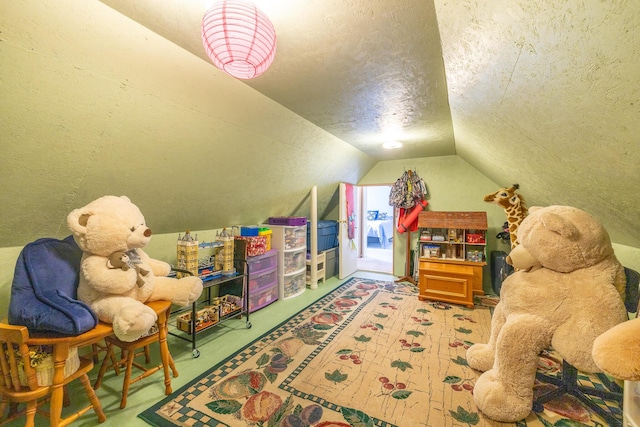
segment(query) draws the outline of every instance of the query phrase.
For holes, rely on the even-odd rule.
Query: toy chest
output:
[[[306,217],[269,217],[268,223],[272,225],[295,226],[302,226],[307,224],[307,220]]]
[[[330,220],[319,220],[317,228],[317,251],[324,251],[338,246],[338,222]],[[309,246],[311,241],[311,227],[313,227],[313,223],[307,223],[307,241]]]
[[[216,324],[219,320],[219,308],[216,304],[211,306],[208,306],[196,312],[196,332],[208,327]],[[192,312],[187,312],[176,317],[176,326],[178,329],[187,333],[192,333]]]
[[[247,242],[246,249],[246,256],[250,257],[254,256],[263,255],[266,251],[266,236],[235,236],[234,239],[237,240],[243,240]]]

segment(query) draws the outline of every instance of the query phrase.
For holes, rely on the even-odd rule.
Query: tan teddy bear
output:
[[[620,380],[633,381],[640,381],[640,318],[636,318],[617,325],[601,335],[595,340],[592,353],[595,362],[601,370],[615,378]]]
[[[84,207],[73,210],[67,217],[67,224],[73,235],[76,242],[83,252],[77,298],[89,305],[101,321],[113,324],[114,333],[121,341],[134,341],[147,332],[155,323],[157,319],[155,311],[143,304],[148,301],[161,300],[168,300],[180,306],[188,306],[201,295],[203,287],[200,278],[191,276],[180,279],[166,277],[170,271],[170,264],[151,258],[142,250],[150,241],[152,232],[146,225],[144,217],[138,207],[125,196],[105,196],[91,202]],[[124,253],[127,258],[126,264],[136,268],[109,268],[109,257],[116,252]],[[115,256],[122,259],[121,254]],[[144,276],[141,283],[140,275]]]
[[[477,380],[474,390],[474,399],[479,409],[489,418],[504,422],[514,422],[527,417],[532,408],[534,383],[539,353],[551,346],[568,362],[580,370],[590,372],[599,372],[591,354],[593,342],[603,332],[626,320],[627,316],[622,297],[625,286],[625,277],[623,268],[616,258],[607,232],[599,222],[584,211],[569,206],[551,206],[543,208],[532,207],[520,226],[518,234],[520,243],[509,255],[508,260],[517,270],[504,281],[501,291],[501,298],[492,316],[491,335],[488,344],[476,344],[467,349],[467,360],[470,367],[484,372]]]

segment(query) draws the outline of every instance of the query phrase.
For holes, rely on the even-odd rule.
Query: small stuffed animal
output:
[[[107,262],[107,267],[111,269],[122,269],[123,271],[127,271],[130,269],[129,260],[130,262],[128,255],[124,252],[118,251],[110,255]]]
[[[130,268],[132,263],[127,253],[121,251],[117,251],[112,254],[109,258],[107,262],[107,267],[111,269],[118,268],[122,269],[124,271],[128,271]],[[136,264],[134,264],[137,274],[136,284],[140,287],[144,286],[145,282],[143,276],[145,276],[150,272],[140,267]]]
[[[93,201],[83,207],[73,210],[67,217],[67,224],[83,254],[81,260],[80,275],[77,293],[78,299],[88,304],[101,321],[113,324],[114,334],[122,341],[135,341],[148,331],[155,323],[157,319],[155,312],[143,303],[148,301],[161,300],[168,300],[179,306],[188,306],[200,296],[203,288],[201,279],[191,275],[180,279],[167,277],[171,269],[168,263],[150,257],[142,250],[150,241],[152,232],[146,225],[145,219],[138,207],[125,196],[104,196]],[[125,253],[130,267],[109,268],[109,257],[116,252]],[[116,255],[119,260],[124,261],[122,255]],[[110,264],[117,265],[117,260],[113,259]]]
[[[552,346],[568,363],[585,372],[599,372],[598,367],[592,357],[592,348],[595,338],[628,318],[623,300],[626,280],[623,267],[616,258],[607,232],[599,222],[584,211],[569,206],[550,206],[543,208],[532,207],[520,225],[518,233],[520,244],[510,252],[507,260],[517,270],[503,281],[500,301],[494,309],[489,342],[485,344],[475,344],[467,350],[467,363],[472,368],[484,372],[477,380],[474,389],[474,400],[479,409],[489,418],[503,422],[514,422],[527,417],[532,408],[534,384],[539,352]]]

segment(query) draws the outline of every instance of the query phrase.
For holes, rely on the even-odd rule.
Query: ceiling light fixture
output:
[[[253,4],[238,0],[223,0],[215,4],[205,13],[202,23],[202,39],[204,48],[208,56],[217,68],[234,77],[242,79],[249,79],[257,77],[266,71],[274,60],[276,49],[276,34],[273,25],[267,16]]]
[[[402,145],[400,142],[394,141],[389,141],[384,143],[383,144],[383,148],[388,149],[396,149],[402,147]]]

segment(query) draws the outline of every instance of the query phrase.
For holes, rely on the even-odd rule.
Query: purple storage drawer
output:
[[[249,273],[251,276],[258,275],[267,270],[277,267],[277,249],[271,249],[264,254],[252,257],[247,257],[248,266],[249,268]]]
[[[270,217],[268,221],[269,224],[274,225],[293,226],[297,226],[306,225],[307,221],[307,217]]]
[[[275,281],[271,287],[265,289],[254,294],[250,294],[249,303],[249,311],[252,312],[256,311],[278,300],[279,296],[277,280]]]
[[[277,282],[277,269],[272,269],[271,271],[258,275],[250,274],[249,279],[249,285],[250,296],[255,293],[259,293],[266,288]]]

